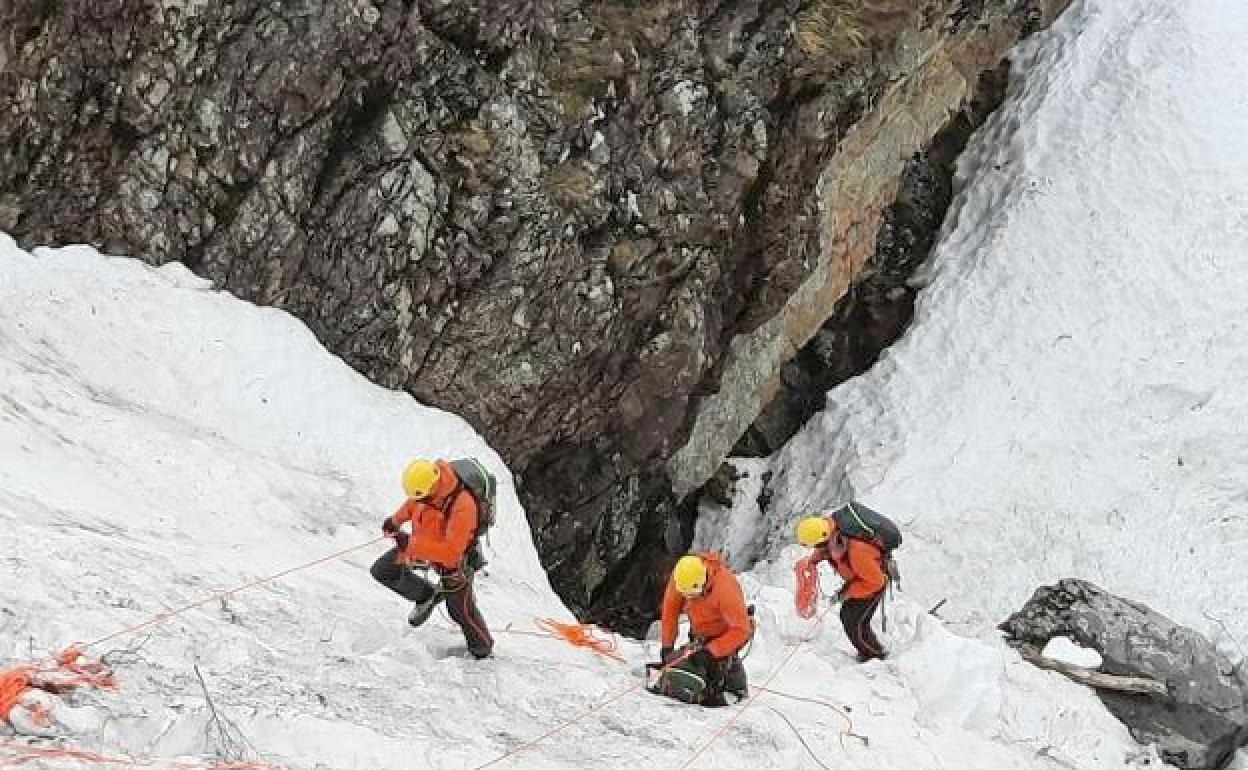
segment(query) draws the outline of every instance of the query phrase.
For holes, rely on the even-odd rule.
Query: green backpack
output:
[[[478,513],[478,524],[474,539],[474,547],[479,540],[487,536],[490,528],[496,523],[496,500],[497,482],[495,476],[473,457],[449,461],[451,466],[460,483],[459,488],[449,496],[446,506],[448,510],[460,491],[466,491],[471,494],[477,505]]]
[[[688,658],[670,667],[662,670],[658,680],[651,689],[652,693],[664,695],[689,704],[701,704],[706,696],[707,684],[707,673],[695,658]]]

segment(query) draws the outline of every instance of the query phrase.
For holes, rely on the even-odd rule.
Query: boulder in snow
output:
[[[1111,675],[1149,679],[1164,683],[1170,696],[1164,698],[1099,691],[1102,701],[1142,744],[1155,744],[1165,761],[1183,769],[1218,770],[1232,762],[1237,748],[1248,743],[1248,678],[1207,639],[1141,604],[1121,599],[1090,583],[1067,578],[1056,585],[1039,588],[1023,608],[1000,625],[1012,645],[1033,652],[1064,636],[1080,646],[1096,650],[1103,659],[1101,670]]]

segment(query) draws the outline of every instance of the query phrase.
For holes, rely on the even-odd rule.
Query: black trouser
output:
[[[430,582],[411,570],[397,563],[398,548],[394,548],[379,558],[371,568],[371,574],[377,581],[417,605],[420,610],[408,619],[415,626],[422,625],[433,613],[439,601],[445,600],[449,615],[462,630],[469,650],[474,656],[483,657],[492,651],[493,640],[476,604],[473,589],[474,572],[466,569],[454,572],[442,571],[442,588],[436,591]]]
[[[852,598],[844,601],[840,610],[841,621],[850,641],[862,659],[878,658],[884,656],[884,649],[871,628],[871,621],[884,596],[883,590],[872,596],[860,599]]]
[[[735,694],[738,698],[745,698],[748,694],[748,681],[744,666],[737,652],[723,658],[713,658],[706,649],[702,649],[689,658],[689,666],[692,670],[703,672],[707,687],[703,700],[703,705],[714,706],[727,705],[723,693]]]
[[[732,693],[744,698],[748,693],[748,682],[744,665],[736,652],[727,658],[714,660],[709,670],[712,687],[722,693]]]

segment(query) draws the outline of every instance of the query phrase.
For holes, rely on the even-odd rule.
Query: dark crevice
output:
[[[365,136],[375,127],[391,104],[395,88],[394,84],[378,80],[369,84],[354,99],[355,103],[341,111],[331,134],[332,140],[313,186],[310,200],[316,202],[321,200],[324,194],[330,190],[337,171]]]

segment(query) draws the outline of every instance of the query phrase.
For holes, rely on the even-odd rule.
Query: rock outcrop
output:
[[[542,556],[558,591],[581,613],[627,628],[642,626],[654,609],[655,584],[688,531],[671,525],[779,388],[781,368],[815,335],[874,250],[883,214],[896,200],[905,164],[974,101],[981,73],[996,70],[1013,42],[1050,22],[1070,0],[651,0],[279,0],[10,0],[0,5],[0,226],[28,245],[85,241],[158,264],[177,259],[241,297],[287,310],[303,319],[327,346],[374,380],[463,415],[501,451],[517,474]]]
[[[1053,637],[1065,636],[1084,647],[1095,649],[1104,659],[1100,671],[1117,676],[1140,677],[1164,683],[1170,696],[1165,699],[1100,691],[1100,698],[1142,744],[1155,744],[1166,763],[1194,770],[1221,770],[1233,760],[1236,749],[1248,742],[1248,676],[1221,653],[1213,643],[1191,629],[1179,625],[1143,605],[1119,598],[1083,580],[1066,579],[1053,586],[1040,588],[1024,607],[1000,625],[1011,644],[1040,650]]]

